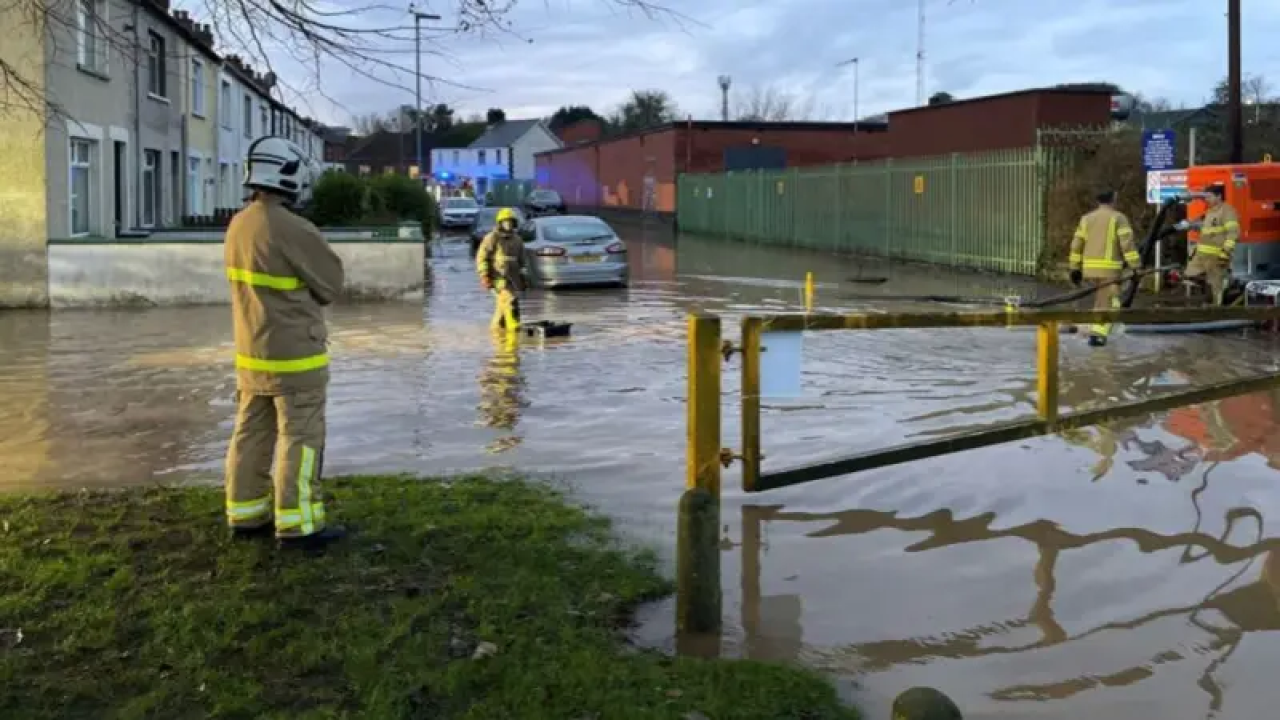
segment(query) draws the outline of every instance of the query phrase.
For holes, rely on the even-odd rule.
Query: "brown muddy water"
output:
[[[910,685],[931,684],[951,694],[972,718],[1265,718],[1280,695],[1273,675],[1280,656],[1280,542],[1265,524],[1280,504],[1280,397],[1257,395],[745,498],[734,470],[726,473],[723,556],[726,654],[800,662],[835,675],[872,717],[885,717],[891,696]],[[842,298],[850,293],[1031,294],[1037,289],[1014,281],[685,238],[678,243],[637,232],[630,239],[633,284],[627,289],[530,295],[526,316],[574,322],[571,339],[510,345],[488,333],[489,302],[476,286],[464,244],[446,243],[432,259],[426,302],[338,307],[332,314],[334,366],[326,469],[334,473],[398,471],[433,473],[501,466],[568,479],[584,500],[619,518],[628,533],[672,552],[677,498],[683,490],[685,314],[696,309],[727,314],[797,309],[805,271],[817,273],[819,307],[862,310],[890,305]],[[217,481],[232,414],[229,331],[226,308],[0,313],[0,490]],[[1034,333],[1005,330],[903,331],[822,333],[806,339],[805,399],[764,408],[764,451],[779,467],[1013,418],[1034,411]],[[1079,408],[1275,368],[1276,342],[1236,336],[1118,336],[1110,348],[1093,351],[1072,337],[1065,341],[1062,404]],[[639,636],[648,643],[671,645],[672,605],[648,607]],[[736,362],[726,368],[725,439],[736,445]],[[893,282],[879,287],[844,283],[860,275],[890,275]]]

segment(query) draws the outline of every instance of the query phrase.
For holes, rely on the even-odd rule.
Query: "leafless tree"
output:
[[[320,2],[316,0],[190,0],[184,8],[195,20],[212,25],[221,53],[243,56],[247,63],[273,73],[277,64],[287,58],[310,70],[308,76],[294,81],[289,87],[299,94],[326,97],[320,75],[355,75],[370,82],[410,93],[415,84],[415,30],[412,16],[400,5],[382,4],[380,0],[369,0],[351,5]],[[510,18],[517,6],[534,0],[435,0],[434,10],[446,19],[422,27],[424,66],[437,68],[450,60],[440,45],[445,38],[464,36],[514,39],[529,43]],[[79,26],[81,0],[0,0],[5,35],[34,33],[39,37],[61,37],[66,64],[74,63],[75,44],[67,45]],[[0,46],[0,113],[16,111],[61,112],[44,94],[40,59],[19,57]],[[684,16],[668,8],[666,0],[583,0],[608,4],[650,19],[686,20]],[[137,58],[139,42],[117,21],[94,19],[99,35],[113,51]],[[421,78],[428,83],[467,87],[424,72]]]
[[[358,115],[353,118],[353,130],[360,135],[369,135],[378,132],[392,130],[394,122],[397,118],[381,113],[365,113],[367,114]]]
[[[782,90],[771,85],[749,87],[746,93],[737,97],[733,117],[739,121],[756,122],[813,121],[830,119],[836,114],[830,107],[820,106],[813,95],[802,96]]]

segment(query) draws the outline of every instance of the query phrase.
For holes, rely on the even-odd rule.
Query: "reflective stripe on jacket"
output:
[[[476,270],[479,277],[491,279],[495,288],[521,291],[525,288],[522,271],[524,267],[524,243],[517,233],[507,233],[496,229],[487,235],[479,246],[476,257]]]
[[[1125,215],[1110,207],[1102,206],[1088,213],[1081,218],[1072,240],[1069,258],[1070,268],[1083,270],[1084,277],[1110,279],[1118,276],[1125,265],[1135,269],[1139,266],[1140,258],[1133,237],[1133,231]]]
[[[224,257],[231,293],[238,389],[252,394],[273,395],[323,387],[328,381],[327,331],[322,306],[333,303],[344,285],[343,263],[312,223],[288,210],[275,196],[262,194],[233,217],[226,234]]]
[[[1238,215],[1232,206],[1223,203],[1207,211],[1200,224],[1196,253],[1225,260],[1229,260],[1240,237],[1240,227]]]

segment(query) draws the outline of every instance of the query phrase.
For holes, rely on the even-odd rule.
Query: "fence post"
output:
[[[957,171],[958,153],[952,152],[950,159],[949,181],[950,191],[950,200],[949,225],[951,261],[953,265],[957,264],[958,247],[957,218],[957,205],[958,201],[957,182]]]
[[[883,174],[885,186],[885,203],[883,216],[882,237],[882,256],[886,257],[890,256],[891,237],[892,197],[893,167],[893,158],[887,158]]]
[[[680,500],[677,533],[677,585],[676,624],[678,635],[718,633],[721,623],[721,596],[720,555],[718,543],[721,469],[721,395],[722,331],[720,317],[695,313],[688,318],[687,381],[688,430],[686,491]]]

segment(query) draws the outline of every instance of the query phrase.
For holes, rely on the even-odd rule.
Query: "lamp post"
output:
[[[423,140],[422,117],[421,74],[421,20],[439,21],[441,16],[433,14],[419,12],[411,6],[411,11],[414,17],[415,35],[415,78],[416,82],[415,121],[416,147],[416,159],[419,182],[423,182]]]
[[[1241,0],[1229,0],[1228,7],[1228,122],[1230,141],[1230,162],[1236,164],[1243,163],[1243,148],[1242,76],[1241,61]]]
[[[852,65],[854,69],[854,108],[853,112],[854,116],[855,132],[859,121],[859,66],[860,59],[856,57],[837,64],[837,67]]]
[[[721,118],[723,122],[729,121],[729,101],[728,96],[732,78],[728,75],[720,75],[718,78],[718,83],[721,90]]]

